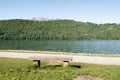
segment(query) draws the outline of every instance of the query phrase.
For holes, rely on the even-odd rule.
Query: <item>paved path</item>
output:
[[[73,58],[72,62],[77,62],[90,63],[97,64],[110,65],[120,65],[120,58],[118,57],[105,57],[91,56],[78,56],[72,55],[74,56],[70,55],[62,55],[48,54],[36,54],[28,53],[24,53],[20,52],[22,53],[18,52],[20,53],[16,52],[18,53],[12,52],[0,52],[0,57],[4,57],[15,58],[20,58],[29,59],[29,57],[36,55],[43,55],[56,56],[72,56]]]

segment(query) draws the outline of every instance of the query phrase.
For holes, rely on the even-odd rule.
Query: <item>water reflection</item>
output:
[[[68,52],[83,53],[96,53],[111,54],[120,54],[120,40],[88,40],[72,41],[32,41],[34,40],[30,41],[26,40],[23,41],[19,40],[21,41],[12,40],[10,41],[0,40],[0,49],[9,49],[24,50],[35,50],[50,51]]]

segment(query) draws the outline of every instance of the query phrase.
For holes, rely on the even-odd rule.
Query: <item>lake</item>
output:
[[[47,51],[51,51],[66,52],[82,53],[91,53],[95,54],[93,53],[108,54],[120,54],[120,40],[88,40],[72,41],[39,41],[35,40],[37,41],[31,40],[22,40],[24,41],[20,40],[0,40],[0,49],[5,49],[20,50],[32,50]]]

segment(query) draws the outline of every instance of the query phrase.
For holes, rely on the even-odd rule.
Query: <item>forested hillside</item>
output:
[[[92,39],[120,39],[120,24],[96,24],[87,22],[87,23],[82,22],[78,22],[71,20],[62,20],[44,21],[38,21],[26,20],[22,20],[18,19],[20,20],[1,20],[0,23],[0,39],[5,40],[25,40],[23,39],[30,40],[75,40]]]

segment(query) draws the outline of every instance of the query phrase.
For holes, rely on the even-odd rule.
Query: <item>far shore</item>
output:
[[[110,65],[120,65],[120,56],[117,57],[117,54],[116,56],[114,55],[115,56],[109,55],[100,55],[94,54],[96,55],[82,53],[78,54],[79,53],[73,53],[59,52],[44,51],[36,51],[22,50],[0,50],[0,57],[16,58],[18,58],[28,59],[32,56],[37,55],[35,56],[39,55],[43,55],[54,56],[72,56],[73,58],[72,62],[77,62],[88,63],[95,64]]]

